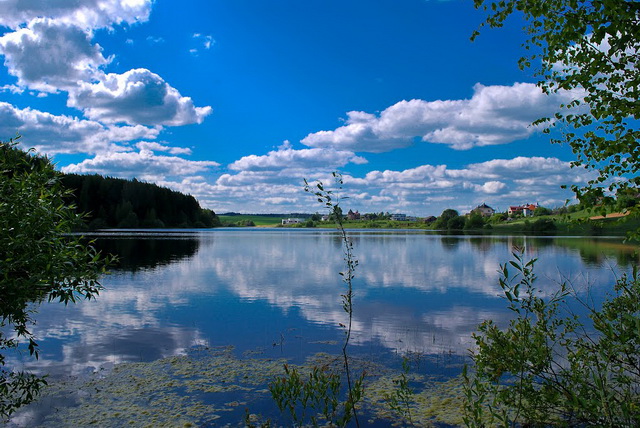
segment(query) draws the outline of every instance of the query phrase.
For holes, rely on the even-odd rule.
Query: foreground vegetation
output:
[[[558,291],[550,296],[543,296],[536,287],[535,259],[525,260],[521,254],[514,253],[514,259],[501,267],[502,276],[499,283],[508,302],[508,307],[515,315],[506,329],[501,329],[491,320],[484,321],[474,335],[476,346],[473,356],[473,373],[465,372],[465,424],[476,427],[489,426],[585,426],[632,427],[640,424],[640,292],[640,277],[636,268],[630,275],[622,275],[601,307],[595,307],[591,301],[580,299],[567,281],[559,285]],[[588,310],[588,321],[575,315],[573,311],[576,303]]]
[[[562,283],[555,295],[545,296],[536,288],[535,260],[525,260],[521,254],[514,254],[515,259],[503,265],[500,284],[514,318],[506,329],[500,329],[490,320],[482,322],[475,337],[476,347],[473,353],[473,374],[467,375],[466,425],[471,426],[587,426],[628,427],[640,425],[640,281],[636,265],[630,275],[621,274],[601,307],[579,299],[568,284]],[[571,166],[595,170],[596,177],[583,186],[574,183],[571,187],[581,202],[605,211],[628,200],[630,213],[637,212],[640,162],[638,154],[640,132],[638,128],[640,71],[637,67],[640,49],[639,3],[634,1],[501,0],[497,1],[474,0],[475,6],[487,12],[486,26],[500,28],[514,12],[525,22],[527,56],[520,59],[522,69],[536,63],[540,87],[546,94],[577,90],[581,94],[550,118],[541,118],[535,123],[547,126],[548,134],[555,128],[563,130],[551,141],[568,143],[576,157]],[[589,320],[579,319],[572,309],[577,304],[588,310]]]
[[[28,373],[5,369],[5,353],[21,348],[37,359],[39,350],[35,337],[31,332],[37,305],[44,301],[58,301],[66,304],[95,297],[101,288],[98,279],[104,272],[109,260],[104,258],[91,246],[67,235],[82,220],[74,211],[74,207],[64,203],[70,193],[61,185],[61,177],[47,158],[24,152],[16,148],[16,141],[0,144],[0,420],[5,419],[19,407],[32,401],[46,382],[44,378]]]

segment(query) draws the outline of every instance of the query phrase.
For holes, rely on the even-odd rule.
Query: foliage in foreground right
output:
[[[503,331],[491,320],[483,321],[474,337],[477,349],[472,357],[475,364],[475,373],[465,372],[465,424],[472,427],[527,425],[640,426],[640,276],[635,268],[630,275],[624,275],[617,280],[614,290],[599,309],[580,301],[588,310],[591,323],[587,326],[566,308],[571,293],[566,283],[561,284],[559,292],[545,300],[534,286],[536,279],[534,272],[535,259],[525,262],[521,254],[514,253],[515,260],[501,266],[500,286],[509,302],[508,308],[517,315]]]

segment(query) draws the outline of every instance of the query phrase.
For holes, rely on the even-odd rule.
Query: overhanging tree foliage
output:
[[[29,352],[37,358],[38,346],[30,329],[34,322],[33,317],[37,304],[44,301],[75,302],[79,299],[90,299],[97,295],[100,289],[98,279],[109,262],[90,246],[80,241],[80,237],[70,237],[66,235],[79,220],[72,207],[66,205],[64,200],[68,195],[59,182],[60,174],[56,172],[48,159],[23,152],[15,147],[16,143],[12,140],[7,143],[0,143],[0,328],[0,415],[0,420],[9,416],[20,406],[32,401],[45,381],[41,378],[25,372],[19,372],[6,368],[6,351],[18,348],[22,342],[28,347]]]
[[[531,54],[520,58],[520,68],[535,67],[540,80],[538,84],[546,94],[572,90],[577,97],[553,117],[540,119],[537,123],[547,123],[547,132],[554,128],[560,131],[560,137],[554,137],[552,141],[568,143],[576,156],[573,166],[581,166],[598,171],[598,176],[583,187],[571,186],[580,199],[583,195],[595,196],[601,199],[610,191],[639,186],[640,154],[640,100],[640,5],[639,1],[611,0],[578,1],[574,0],[506,0],[496,1],[474,0],[475,6],[489,13],[486,22],[480,26],[501,27],[511,14],[523,15],[528,39],[523,47]],[[472,39],[479,35],[477,30]]]
[[[485,321],[474,336],[477,347],[473,357],[476,373],[465,373],[466,411],[465,422],[470,426],[639,426],[640,418],[640,278],[636,268],[631,275],[621,275],[600,308],[589,301],[583,303],[567,284],[561,284],[557,295],[545,299],[535,287],[534,260],[525,261],[521,254],[514,254],[515,259],[502,267],[501,287],[515,317],[506,329],[500,329],[491,321]],[[514,0],[491,2],[474,0],[476,7],[484,9],[489,15],[484,25],[500,27],[511,14],[522,13],[529,38],[525,45],[532,55],[521,58],[520,67],[527,67],[539,60],[540,87],[546,92],[574,91],[580,96],[552,118],[542,118],[539,122],[561,130],[562,136],[553,141],[569,143],[577,157],[573,164],[597,171],[599,176],[583,187],[571,186],[582,202],[607,201],[607,191],[632,195],[631,201],[622,201],[626,207],[637,206],[640,163],[639,128],[640,105],[638,99],[639,69],[640,2],[615,0],[578,1],[566,0]],[[579,318],[570,311],[569,301],[582,303],[588,312],[589,320]]]

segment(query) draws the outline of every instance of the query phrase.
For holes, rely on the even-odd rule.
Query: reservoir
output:
[[[339,273],[345,270],[343,245],[337,232],[329,229],[233,228],[208,230],[106,231],[91,235],[97,247],[121,258],[102,281],[104,288],[97,299],[66,306],[55,303],[40,305],[33,330],[42,351],[37,362],[27,355],[11,355],[9,364],[48,375],[57,389],[38,403],[18,412],[13,425],[45,426],[89,423],[92,416],[100,423],[128,418],[137,426],[144,426],[144,405],[153,401],[153,392],[146,391],[144,403],[129,394],[133,387],[129,384],[120,395],[101,383],[114,377],[110,387],[127,379],[147,377],[148,389],[169,372],[158,365],[190,364],[194,372],[183,376],[192,383],[177,384],[174,378],[159,385],[156,394],[168,394],[179,420],[203,426],[236,425],[247,412],[275,419],[279,417],[265,386],[283,364],[304,364],[310,360],[341,355],[347,318],[340,299],[346,288]],[[375,366],[363,368],[370,373],[400,368],[403,356],[411,361],[412,374],[431,381],[444,381],[458,376],[474,344],[471,335],[485,318],[505,326],[512,315],[498,285],[500,265],[512,260],[512,252],[524,252],[525,259],[536,258],[537,287],[544,296],[552,295],[563,281],[570,282],[577,296],[597,304],[611,289],[616,277],[638,263],[637,248],[616,237],[443,236],[422,231],[348,230],[357,264],[353,286],[353,322],[349,351],[351,357]],[[195,365],[216,357],[215,364],[249,361],[261,382],[219,392],[213,382],[218,375],[210,374],[206,387],[195,378],[206,369]],[[384,416],[370,409],[370,425],[389,426]],[[105,402],[104,415],[95,417],[99,403]],[[580,314],[580,304],[572,308]],[[173,419],[160,420],[172,425]]]

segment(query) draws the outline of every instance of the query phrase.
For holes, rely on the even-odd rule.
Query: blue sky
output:
[[[467,1],[383,0],[308,0],[194,0],[183,2],[136,0],[35,1],[0,0],[0,136],[4,141],[20,132],[23,145],[52,156],[61,171],[142,179],[192,194],[205,206],[221,213],[229,211],[253,213],[322,211],[302,187],[303,179],[330,181],[331,171],[339,170],[344,176],[345,209],[398,212],[422,216],[439,214],[446,207],[465,212],[484,202],[503,211],[509,205],[531,203],[557,207],[572,195],[559,185],[584,183],[588,176],[583,171],[569,168],[573,155],[568,147],[549,144],[548,137],[529,125],[535,118],[553,113],[572,94],[542,95],[531,70],[518,70],[524,36],[517,18],[500,30],[485,30],[474,43],[468,38],[484,17]]]

